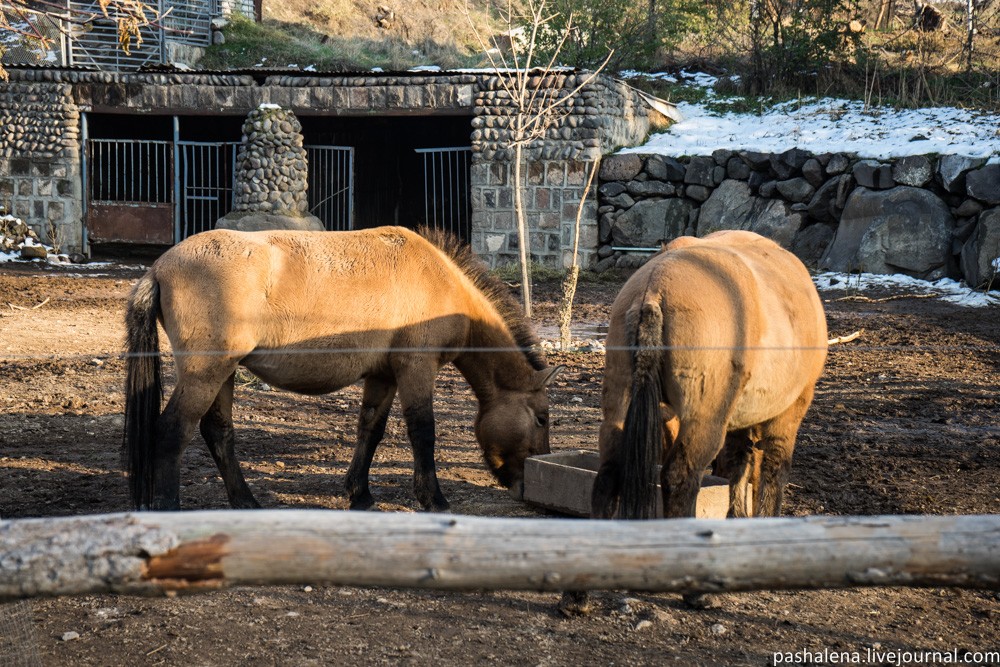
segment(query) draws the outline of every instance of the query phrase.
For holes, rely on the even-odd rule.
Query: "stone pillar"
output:
[[[292,112],[271,104],[263,104],[249,114],[243,126],[243,140],[237,156],[234,210],[218,221],[216,228],[250,231],[282,229],[321,231],[325,228],[318,218],[308,213],[307,188],[308,165],[299,122]]]

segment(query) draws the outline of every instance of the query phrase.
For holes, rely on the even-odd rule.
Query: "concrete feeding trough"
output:
[[[524,486],[524,498],[526,502],[562,514],[585,517],[590,515],[591,493],[599,465],[599,455],[596,451],[574,450],[530,457],[525,461]],[[705,474],[697,501],[696,518],[726,518],[729,505],[729,480]],[[662,517],[661,495],[657,493],[657,515]]]

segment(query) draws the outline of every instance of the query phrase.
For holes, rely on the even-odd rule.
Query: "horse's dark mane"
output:
[[[541,370],[547,367],[539,349],[539,341],[526,320],[523,310],[505,284],[497,277],[489,273],[487,265],[472,251],[470,246],[455,235],[436,228],[422,227],[417,232],[449,256],[463,272],[494,306],[506,324],[516,343],[535,370]]]

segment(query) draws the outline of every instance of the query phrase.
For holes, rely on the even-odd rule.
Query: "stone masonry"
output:
[[[56,82],[24,83],[14,80],[6,84],[0,83],[0,207],[26,222],[39,237],[66,250],[78,250],[82,244],[82,185],[80,159],[79,111],[72,101],[72,85]]]
[[[46,239],[49,219],[54,218],[68,250],[79,250],[83,241],[79,122],[80,112],[199,115],[209,109],[228,114],[248,114],[262,104],[274,104],[292,112],[348,116],[442,115],[471,117],[470,141],[473,151],[471,166],[472,242],[474,250],[493,266],[513,260],[517,255],[510,152],[503,146],[512,111],[495,75],[475,73],[429,73],[344,76],[305,74],[211,74],[192,72],[150,73],[116,73],[11,67],[11,82],[0,85],[2,125],[31,129],[36,139],[17,138],[24,130],[0,131],[0,205],[7,204]],[[526,193],[533,259],[552,265],[564,265],[589,164],[618,147],[642,142],[658,118],[632,89],[608,77],[598,76],[565,106],[567,111],[543,138],[525,148]],[[597,248],[596,202],[587,202],[584,214],[581,245],[585,266]],[[544,78],[536,77],[532,84],[556,88],[563,97],[581,81],[582,73],[569,71]],[[33,106],[22,103],[33,95],[41,97]]]
[[[643,263],[660,244],[682,235],[704,236],[720,229],[747,229],[770,237],[799,256],[808,267],[839,272],[898,273],[931,280],[943,277],[964,279],[971,287],[1000,286],[1000,164],[985,159],[951,155],[918,155],[889,160],[862,159],[853,154],[839,153],[815,155],[798,148],[779,154],[718,150],[710,156],[675,157],[626,153],[606,157],[601,166],[599,240],[595,269],[633,268]]]
[[[263,104],[248,115],[242,129],[242,141],[236,160],[234,210],[218,221],[216,227],[246,231],[255,231],[265,229],[293,229],[323,231],[323,223],[308,212],[307,187],[308,164],[301,131],[301,125],[293,113],[272,104]]]

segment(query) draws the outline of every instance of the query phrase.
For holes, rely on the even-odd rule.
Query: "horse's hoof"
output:
[[[350,501],[349,509],[355,511],[369,511],[373,509],[375,504],[373,497],[369,494],[365,494]]]
[[[691,593],[683,595],[683,601],[688,608],[698,610],[702,610],[712,608],[714,605],[712,598],[709,594],[701,593]]]
[[[561,614],[569,618],[588,615],[591,611],[590,597],[586,591],[565,591],[558,605],[558,609]]]
[[[443,500],[432,502],[429,506],[425,506],[425,511],[429,512],[438,513],[446,513],[450,512],[450,505],[447,500]]]

